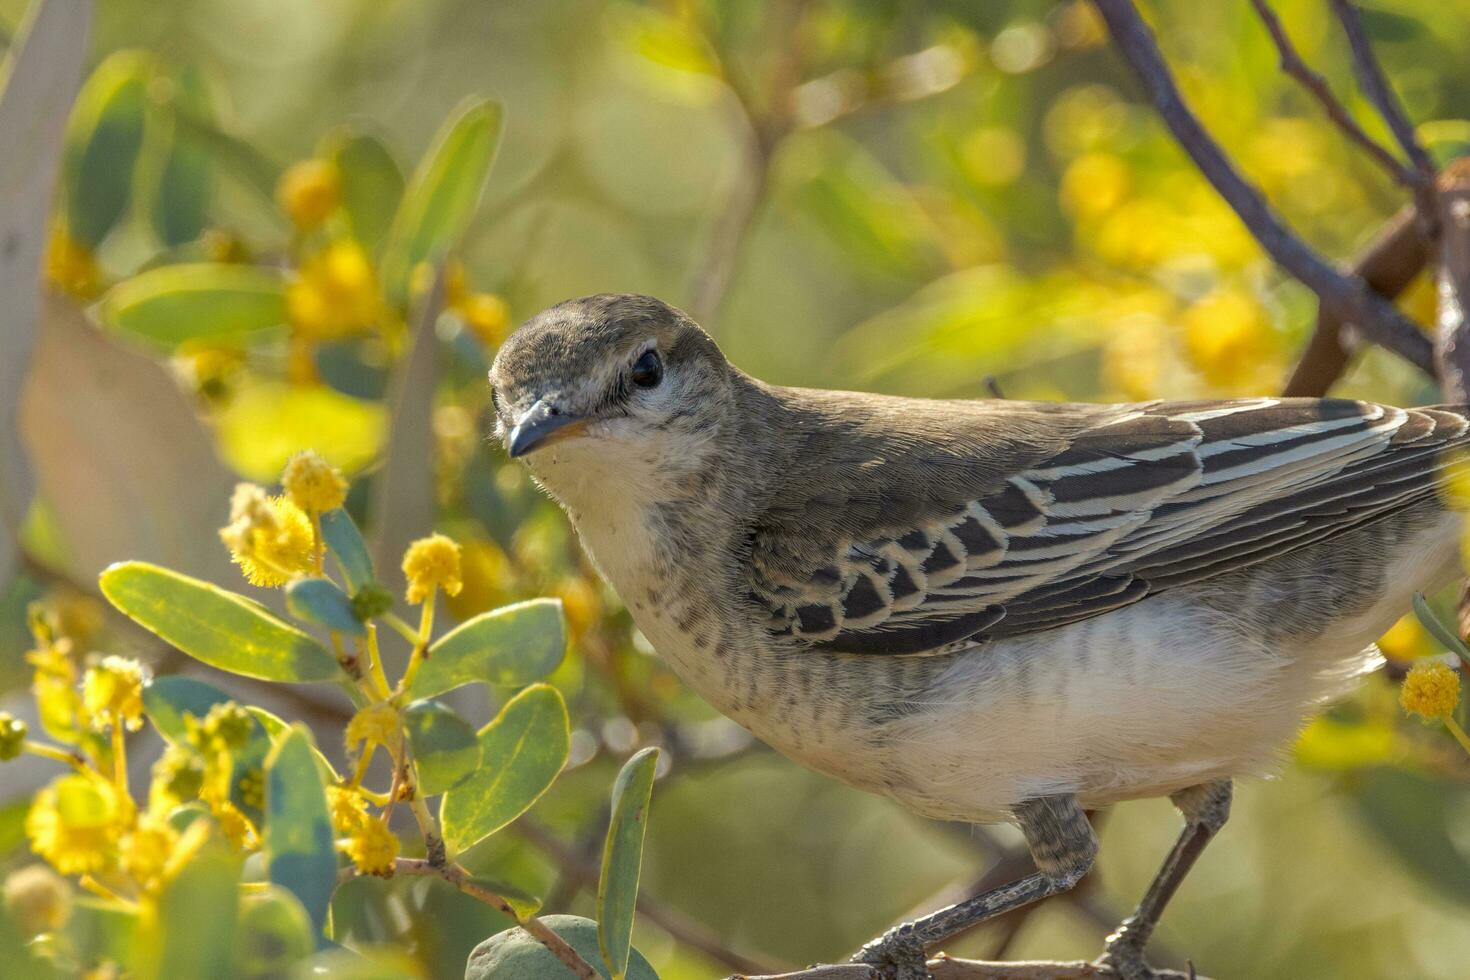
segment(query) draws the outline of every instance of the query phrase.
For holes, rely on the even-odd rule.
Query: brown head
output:
[[[699,462],[703,446],[719,432],[731,401],[734,372],[713,340],[684,313],[652,297],[628,294],[600,294],[558,304],[534,316],[516,330],[499,350],[490,372],[497,416],[497,433],[512,457],[522,457],[549,489],[565,501],[573,483],[590,486],[602,481],[642,483],[646,488]]]

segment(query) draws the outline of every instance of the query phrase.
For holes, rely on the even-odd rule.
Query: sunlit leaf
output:
[[[176,980],[183,977],[220,978],[233,976],[238,920],[240,861],[233,849],[217,838],[206,839],[181,870],[165,887],[156,902],[156,910],[142,936],[144,968],[138,972],[151,980]],[[190,834],[205,828],[202,824],[190,828]]]
[[[287,977],[297,963],[311,954],[316,945],[311,921],[300,901],[288,890],[278,887],[269,887],[265,891],[246,893],[241,900],[236,965],[245,977]]]
[[[313,936],[321,937],[336,880],[336,861],[324,787],[313,755],[311,738],[304,726],[295,726],[274,748],[266,763],[266,818],[263,843],[271,881],[291,891],[310,917]]]
[[[355,592],[374,581],[374,572],[369,551],[355,523],[345,509],[338,508],[321,515],[322,532],[328,548],[351,589]]]
[[[534,599],[487,612],[468,620],[435,642],[414,680],[410,692],[415,698],[432,697],[468,683],[477,682],[506,687],[519,687],[545,677],[560,664],[566,648],[565,623],[560,601],[553,599]]]
[[[214,190],[213,168],[208,153],[195,141],[180,138],[172,132],[154,196],[151,215],[154,231],[165,246],[173,246],[197,239],[205,227]],[[213,113],[206,84],[198,69],[190,66],[180,71],[174,79],[174,96],[170,106],[182,107],[203,119],[212,119]]]
[[[281,327],[286,322],[285,281],[280,273],[266,268],[234,264],[202,263],[164,266],[144,272],[118,284],[105,297],[100,308],[104,323],[121,333],[169,350],[190,339],[237,340],[253,334]]]
[[[148,563],[128,562],[111,566],[98,578],[103,594],[124,614],[182,651],[211,666],[260,679],[284,681],[336,680],[342,673],[334,657],[315,639],[244,597],[212,585]]]
[[[386,233],[403,196],[405,179],[397,162],[388,147],[375,136],[343,130],[328,136],[324,141],[322,155],[336,164],[339,177],[341,202],[354,238],[370,249],[376,247]]]
[[[267,483],[275,480],[290,457],[301,450],[315,448],[332,464],[350,474],[360,470],[375,457],[381,446],[388,413],[382,403],[349,397],[325,386],[302,387],[266,382],[244,385],[216,418],[221,453],[229,464],[246,477]]]
[[[328,629],[355,635],[365,635],[366,629],[363,623],[354,615],[350,599],[336,584],[325,578],[306,577],[294,580],[286,588],[287,609],[296,618]]]
[[[425,700],[411,703],[404,713],[403,718],[414,760],[420,776],[419,788],[425,796],[443,793],[460,782],[479,766],[482,752],[474,729],[447,705],[437,701]]]
[[[622,980],[627,970],[650,800],[658,759],[658,748],[649,747],[638,752],[624,764],[613,785],[609,827],[603,855],[597,898],[599,947],[613,980]]]
[[[490,100],[473,100],[454,112],[411,177],[387,237],[381,277],[389,297],[401,306],[408,301],[410,275],[419,263],[433,264],[458,242],[477,205],[497,149],[503,121],[501,105]]]
[[[510,701],[478,735],[481,751],[481,766],[475,773],[445,794],[441,812],[445,841],[452,852],[461,852],[505,826],[525,811],[548,789],[565,764],[569,749],[569,723],[565,705],[559,691],[540,683],[527,688]]]
[[[154,68],[152,57],[136,52],[116,52],[101,63],[79,92],[68,133],[64,178],[67,219],[71,237],[88,248],[95,248],[121,218],[130,203],[135,166],[143,140],[148,100],[147,90]]]
[[[265,708],[247,704],[246,709],[259,723],[272,743],[278,743],[291,732],[290,724]],[[323,784],[335,782],[340,778],[332,764],[313,742],[311,746]]]
[[[1348,770],[1393,763],[1401,756],[1397,729],[1387,720],[1363,720],[1356,722],[1343,721],[1326,716],[1318,716],[1299,735],[1295,747],[1296,762],[1307,767],[1326,770]]]

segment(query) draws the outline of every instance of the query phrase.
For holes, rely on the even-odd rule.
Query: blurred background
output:
[[[45,267],[53,292],[21,405],[21,431],[36,489],[20,530],[23,552],[0,597],[0,684],[10,705],[28,697],[26,605],[46,602],[89,648],[142,653],[162,672],[181,668],[95,601],[95,573],[117,558],[146,557],[243,589],[216,536],[234,479],[273,480],[292,451],[313,446],[352,475],[359,523],[399,548],[431,523],[466,543],[466,586],[449,610],[461,618],[521,596],[561,595],[573,627],[572,655],[553,679],[573,709],[573,767],[523,822],[470,854],[468,864],[545,897],[548,910],[588,912],[609,781],[632,748],[661,743],[670,762],[654,793],[637,943],[666,980],[839,959],[901,917],[961,896],[1020,844],[1012,831],[937,825],[797,768],[713,714],[655,660],[613,595],[593,578],[561,516],[486,439],[487,363],[513,324],[562,299],[600,291],[651,293],[691,311],[742,369],[773,382],[930,396],[1105,400],[1268,394],[1279,390],[1314,320],[1315,297],[1281,275],[1159,125],[1085,3],[1032,0],[781,0],[772,3],[416,0],[108,0],[98,6],[82,114],[140,78],[141,141],[100,157],[127,203],[101,221],[64,181]],[[1470,765],[1445,734],[1400,717],[1392,673],[1379,672],[1304,733],[1275,778],[1240,785],[1233,819],[1164,918],[1157,960],[1223,977],[1464,977],[1470,942]],[[1277,69],[1275,48],[1246,2],[1145,4],[1193,108],[1306,240],[1334,259],[1349,257],[1406,200]],[[447,310],[432,326],[432,357],[404,359],[411,318],[382,310],[368,256],[383,233],[372,202],[395,195],[446,119],[469,96],[491,96],[505,109],[499,156],[444,278]],[[1126,804],[1101,818],[1102,860],[1080,897],[975,931],[953,954],[1089,958],[1141,893],[1179,828],[1167,802]],[[1379,55],[1437,161],[1470,151],[1470,3],[1373,0],[1364,13]],[[426,976],[459,976],[470,948],[507,924],[482,906],[430,883],[366,880],[343,888],[333,914],[364,942],[402,946]],[[145,270],[204,260],[286,271],[292,284],[284,328],[248,334],[131,322],[127,285]],[[1299,48],[1375,135],[1383,130],[1355,89],[1344,42],[1321,0],[1281,0],[1275,5]],[[1435,390],[1403,363],[1370,351],[1336,391],[1407,405],[1434,401]],[[8,774],[0,812],[0,871],[29,862],[21,822],[33,780]],[[1441,652],[1410,617],[1381,644],[1393,663]],[[344,706],[305,690],[278,713],[339,725]],[[1426,278],[1402,302],[1421,323],[1432,319],[1434,288]],[[27,3],[0,0],[0,43],[15,37]],[[198,323],[231,311],[200,306]]]

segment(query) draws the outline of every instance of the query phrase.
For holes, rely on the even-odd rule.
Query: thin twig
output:
[[[1343,104],[1334,94],[1324,76],[1310,68],[1302,58],[1287,34],[1278,16],[1265,0],[1251,0],[1252,5],[1270,34],[1279,53],[1281,70],[1294,79],[1314,97],[1328,116],[1343,132],[1391,175],[1395,181],[1410,189],[1422,186],[1426,180],[1424,175],[1406,165],[1361,128]]]
[[[1436,271],[1438,299],[1435,349],[1445,399],[1463,403],[1470,400],[1470,319],[1467,315],[1467,306],[1470,302],[1470,158],[1460,158],[1447,167],[1441,179],[1438,193],[1440,240],[1438,267]]]
[[[742,974],[766,974],[772,971],[772,964],[759,962],[728,948],[708,929],[661,905],[643,893],[636,900],[637,911],[682,944],[701,951],[714,960]],[[523,817],[512,826],[523,838],[546,854],[568,879],[577,881],[584,887],[596,888],[600,869],[595,861],[588,861],[562,842],[553,834],[533,821]]]
[[[601,980],[600,975],[569,944],[533,915],[522,916],[504,897],[474,882],[469,872],[458,864],[436,865],[425,859],[399,858],[395,861],[394,874],[437,877],[470,896],[493,907],[514,921],[540,942],[576,976],[584,980]],[[345,875],[352,876],[351,868],[343,870]]]
[[[1386,300],[1368,290],[1362,281],[1343,276],[1299,239],[1285,225],[1257,189],[1248,183],[1187,107],[1149,29],[1130,0],[1093,0],[1109,29],[1118,50],[1131,65],[1158,112],[1182,147],[1273,258],[1371,339],[1429,373],[1433,370],[1433,347],[1420,331]]]
[[[1431,189],[1436,168],[1427,152],[1419,143],[1412,124],[1377,61],[1363,26],[1360,11],[1350,0],[1332,0],[1332,5],[1348,39],[1352,53],[1355,72],[1364,91],[1379,113],[1420,175],[1419,184]]]
[[[1351,264],[1347,274],[1360,278],[1379,295],[1391,300],[1406,289],[1427,263],[1431,246],[1412,206],[1406,206],[1385,223]],[[1351,345],[1345,335],[1344,322],[1333,307],[1324,303],[1319,305],[1316,327],[1309,341],[1283,390],[1283,395],[1295,397],[1324,397],[1346,370],[1352,354]]]
[[[1081,961],[1032,961],[1000,962],[960,959],[941,954],[927,964],[928,973],[936,980],[1121,980],[1119,974],[1110,968],[1097,962]],[[737,976],[729,980],[880,980],[881,975],[874,968],[861,964],[819,965],[805,970],[770,976]],[[1170,970],[1154,970],[1150,976],[1155,980],[1208,980],[1191,970],[1187,973]]]

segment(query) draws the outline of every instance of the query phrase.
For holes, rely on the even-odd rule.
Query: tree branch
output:
[[[1279,54],[1281,70],[1294,79],[1314,97],[1330,119],[1353,141],[1390,174],[1395,181],[1412,190],[1425,184],[1424,175],[1404,164],[1360,127],[1343,104],[1333,93],[1325,78],[1307,65],[1288,36],[1278,16],[1265,0],[1251,0],[1252,5],[1271,36]]]
[[[1350,322],[1371,339],[1429,373],[1433,371],[1433,348],[1419,330],[1388,301],[1370,291],[1361,280],[1343,276],[1301,241],[1285,225],[1257,189],[1248,183],[1187,107],[1150,31],[1130,0],[1092,0],[1108,27],[1116,46],[1130,64],[1166,125],[1202,172],[1267,251],[1287,271],[1308,286],[1338,317]]]
[[[1413,126],[1388,82],[1375,56],[1363,26],[1360,11],[1350,0],[1332,0],[1332,5],[1348,39],[1353,57],[1353,65],[1361,86],[1418,172],[1419,178],[1415,185],[1432,194],[1434,176],[1436,169],[1426,150],[1419,144]]]
[[[1440,240],[1437,274],[1438,305],[1435,350],[1445,399],[1459,402],[1470,401],[1470,321],[1465,304],[1470,303],[1470,158],[1460,158],[1448,166],[1441,177],[1438,196]]]
[[[941,953],[927,964],[930,975],[936,980],[1123,980],[1114,970],[1097,962],[1081,961],[1032,961],[998,962],[953,958]],[[882,980],[878,970],[863,964],[820,965],[801,971],[769,976],[735,976],[728,980]],[[1156,970],[1152,973],[1153,980],[1208,980],[1191,969],[1187,972]]]

